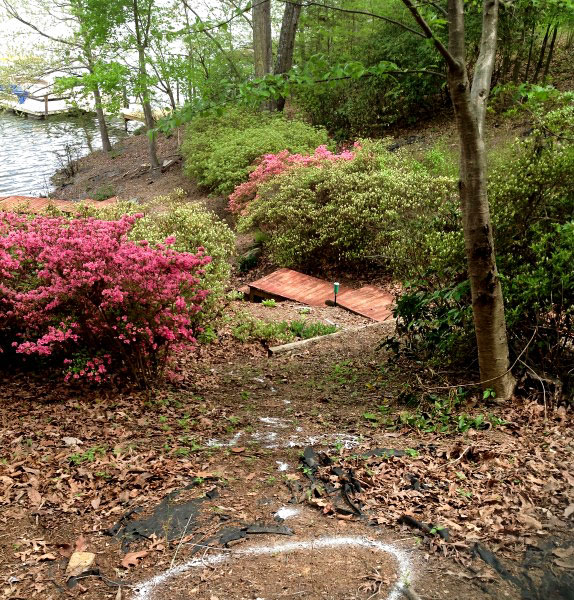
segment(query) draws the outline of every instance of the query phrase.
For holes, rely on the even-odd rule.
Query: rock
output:
[[[74,552],[71,556],[65,572],[67,577],[76,577],[89,570],[95,561],[96,555],[90,552]]]

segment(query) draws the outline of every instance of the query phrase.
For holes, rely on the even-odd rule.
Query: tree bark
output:
[[[558,31],[558,25],[555,25],[550,46],[549,49],[543,75],[543,83],[547,80],[551,63],[553,57],[554,49]]]
[[[148,148],[150,159],[151,169],[159,168],[159,162],[157,156],[156,142],[153,130],[155,124],[150,101],[147,77],[145,48],[147,47],[151,15],[148,13],[146,23],[142,29],[141,16],[139,8],[138,0],[133,0],[132,4],[138,56],[138,64],[139,86],[141,91],[142,105],[147,132],[148,142]],[[151,5],[149,9],[151,12]]]
[[[530,68],[532,61],[533,48],[534,44],[535,37],[536,19],[534,19],[532,25],[531,33],[530,38],[529,50],[527,64],[524,79],[525,82],[529,82],[529,76]]]
[[[94,98],[96,115],[102,144],[102,149],[106,152],[112,151],[112,146],[110,141],[108,129],[102,105],[101,93],[98,86],[96,85],[93,90],[93,94]]]
[[[274,72],[277,74],[282,74],[286,73],[292,68],[293,62],[294,48],[297,29],[301,8],[301,4],[287,2],[285,6],[280,34]],[[280,97],[277,101],[276,106],[278,111],[283,111],[285,104],[285,97]]]
[[[253,32],[254,64],[255,76],[262,77],[270,73],[272,68],[271,18],[271,5],[270,0],[255,0],[252,10]]]
[[[533,83],[537,83],[538,77],[542,68],[543,63],[547,44],[550,30],[552,24],[548,24],[543,40],[538,60],[533,78]]]
[[[447,49],[435,35],[411,0],[403,0],[427,37],[433,40],[435,46],[446,61],[448,85],[454,107],[456,123],[461,146],[459,187],[467,264],[471,290],[472,304],[482,387],[494,389],[498,398],[505,400],[511,397],[516,382],[509,370],[509,357],[502,291],[496,264],[487,193],[487,174],[484,129],[486,106],[491,84],[496,52],[499,0],[484,0],[480,48],[471,86],[467,73],[464,21],[464,0],[448,0],[449,43]]]

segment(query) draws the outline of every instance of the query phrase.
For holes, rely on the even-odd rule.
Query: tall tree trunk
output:
[[[484,129],[486,106],[491,84],[496,52],[499,0],[484,0],[480,49],[471,86],[468,78],[464,26],[464,0],[448,0],[449,43],[448,50],[434,34],[411,0],[403,0],[427,37],[431,39],[446,61],[448,84],[455,111],[455,116],[461,147],[459,185],[466,255],[471,291],[473,315],[477,344],[481,381],[484,388],[493,388],[499,399],[509,399],[516,383],[509,369],[509,357],[502,291],[496,264],[487,193],[487,174]]]
[[[145,60],[145,53],[142,47],[138,51],[139,76],[142,83],[142,105],[145,123],[147,130],[148,145],[151,167],[155,169],[159,167],[159,161],[157,157],[156,139],[153,130],[155,125],[155,121],[153,114],[149,97],[149,91],[147,87],[147,76]]]
[[[253,30],[254,66],[256,77],[262,77],[271,72],[272,66],[271,20],[271,5],[270,0],[256,0],[253,4],[252,12]]]
[[[288,1],[285,5],[274,71],[277,74],[285,74],[290,70],[293,64],[294,45],[297,31],[297,27],[301,10],[301,5],[289,2]],[[282,111],[285,105],[285,97],[280,97],[276,104],[277,110]]]
[[[112,147],[109,136],[108,127],[106,122],[102,104],[101,94],[98,85],[95,85],[93,89],[93,94],[94,98],[96,115],[102,144],[102,149],[106,152],[112,151]]]
[[[529,77],[530,67],[532,62],[532,58],[535,35],[536,19],[534,19],[532,25],[532,29],[531,29],[529,49],[527,64],[524,79],[525,82],[529,82]]]
[[[148,43],[149,28],[151,21],[151,14],[147,15],[146,25],[142,29],[141,16],[139,8],[138,0],[133,0],[132,4],[138,55],[138,68],[139,88],[140,88],[144,118],[147,130],[148,146],[151,168],[154,169],[159,167],[159,162],[157,156],[156,142],[153,130],[155,123],[151,106],[147,76],[145,49]],[[151,12],[151,5],[149,9]]]
[[[537,83],[538,77],[542,68],[543,63],[547,44],[550,30],[552,24],[548,24],[543,40],[538,60],[533,78],[533,83]]]
[[[546,81],[548,77],[550,67],[553,56],[555,44],[557,36],[558,29],[558,25],[555,25],[550,46],[549,49],[543,75],[543,82],[547,82]]]
[[[524,20],[520,40],[514,61],[512,75],[512,83],[517,84],[519,79],[520,69],[524,54],[524,50],[526,34],[528,17],[528,12],[524,15]]]

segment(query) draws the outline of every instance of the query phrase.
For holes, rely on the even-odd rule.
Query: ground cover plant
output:
[[[62,367],[66,380],[82,379],[99,383],[116,374],[126,374],[143,386],[149,385],[163,374],[173,351],[179,347],[194,345],[199,311],[209,292],[199,284],[203,268],[211,260],[201,250],[196,254],[175,251],[172,247],[175,238],[167,238],[162,244],[150,245],[147,241],[133,242],[126,238],[139,216],[125,216],[115,222],[89,218],[67,219],[62,217],[22,216],[11,213],[0,213],[0,311],[1,349],[4,356],[50,359]]]

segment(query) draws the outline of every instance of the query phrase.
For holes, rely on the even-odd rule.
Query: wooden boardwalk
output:
[[[249,296],[252,301],[261,298],[271,298],[295,301],[312,306],[325,306],[326,300],[333,300],[333,284],[323,280],[294,271],[283,267],[269,275],[249,284]],[[391,294],[373,286],[365,286],[358,289],[354,289],[341,285],[336,303],[343,308],[376,321],[384,321],[391,317],[394,298]]]
[[[76,201],[60,200],[48,198],[20,196],[9,196],[7,197],[0,197],[0,211],[15,211],[37,213],[44,212],[48,207],[52,206],[64,212],[73,212],[77,210],[80,204],[87,204],[100,207],[116,203],[118,198],[114,197],[101,201],[96,201],[88,199],[80,201]]]

